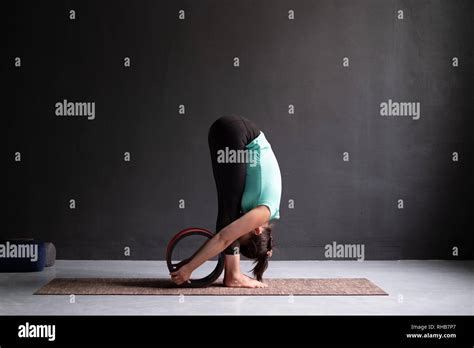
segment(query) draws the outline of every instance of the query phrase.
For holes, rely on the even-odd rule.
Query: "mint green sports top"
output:
[[[279,210],[282,188],[281,175],[278,163],[270,144],[265,137],[264,133],[262,132],[251,142],[246,147],[249,152],[249,156],[250,160],[247,162],[245,187],[241,202],[241,207],[243,214],[260,205],[264,205],[268,207],[270,211],[270,220],[276,219],[280,218]]]

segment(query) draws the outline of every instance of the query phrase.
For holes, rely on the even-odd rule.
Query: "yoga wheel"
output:
[[[166,252],[166,259],[168,268],[170,272],[176,271],[190,260],[202,245],[214,236],[214,233],[208,230],[200,228],[187,228],[178,233],[169,241]],[[195,279],[191,278],[189,283],[180,285],[187,287],[204,287],[209,285],[219,278],[224,269],[224,254],[220,253],[217,257],[217,262],[215,267],[211,272],[206,275],[200,275],[200,278]],[[186,242],[194,241],[194,245]],[[194,273],[198,273],[199,267]],[[188,244],[186,249],[184,245]]]

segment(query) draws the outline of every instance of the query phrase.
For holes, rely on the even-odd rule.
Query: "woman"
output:
[[[281,176],[277,160],[263,132],[258,129],[254,123],[241,116],[232,115],[218,118],[209,129],[208,139],[218,198],[218,214],[216,226],[218,233],[195,254],[191,260],[170,276],[176,284],[182,284],[190,279],[192,272],[206,261],[224,251],[225,255],[225,266],[224,285],[230,287],[260,288],[267,286],[262,281],[262,276],[268,265],[268,259],[272,254],[273,241],[272,234],[272,220],[279,219],[279,209],[281,194]],[[240,253],[246,257],[255,260],[255,265],[252,271],[256,279],[250,278],[240,272]]]

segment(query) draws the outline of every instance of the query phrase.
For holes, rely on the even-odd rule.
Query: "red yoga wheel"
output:
[[[178,251],[181,245],[186,243],[187,240],[196,239],[199,241],[200,246],[202,245],[214,236],[214,233],[208,230],[200,228],[188,228],[179,232],[169,241],[166,252],[166,256],[167,266],[170,272],[173,272],[177,270],[191,259],[193,255],[189,255],[188,257],[181,255]],[[205,287],[217,280],[224,270],[224,254],[220,253],[217,258],[217,262],[215,268],[208,274],[200,278],[196,279],[191,278],[189,283],[181,285],[187,287]],[[197,251],[193,249],[193,253]]]

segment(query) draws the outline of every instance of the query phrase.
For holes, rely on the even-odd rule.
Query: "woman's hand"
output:
[[[178,285],[185,284],[183,283],[189,282],[190,277],[192,273],[192,271],[186,263],[185,265],[184,265],[176,271],[171,273],[171,278],[174,283]]]

